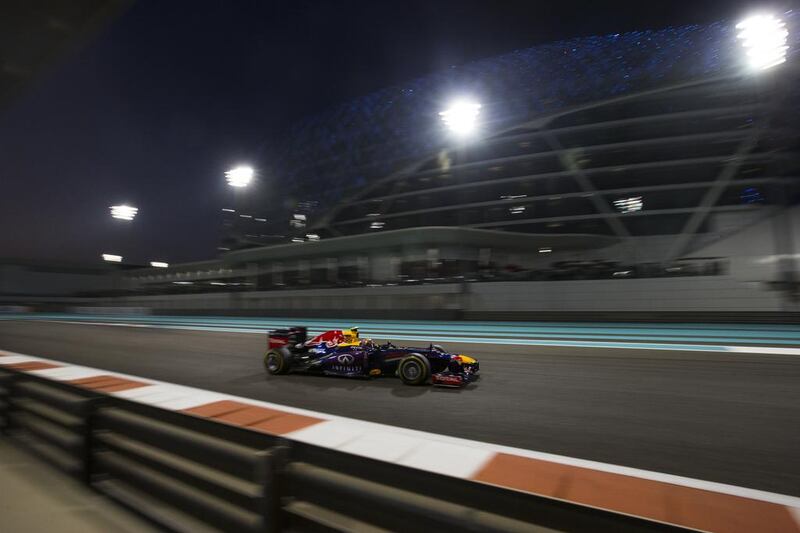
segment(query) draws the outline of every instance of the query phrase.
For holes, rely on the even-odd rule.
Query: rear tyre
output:
[[[289,370],[291,362],[291,356],[288,352],[288,350],[282,349],[269,349],[264,356],[264,364],[267,371],[270,375],[285,374]]]
[[[411,385],[420,385],[428,382],[431,374],[431,368],[428,359],[423,356],[416,354],[412,354],[402,360],[398,367],[398,374],[404,384]]]

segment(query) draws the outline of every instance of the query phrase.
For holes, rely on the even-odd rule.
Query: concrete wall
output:
[[[67,295],[82,292],[90,291],[113,290],[116,280],[115,276],[109,273],[97,272],[80,273],[76,272],[61,272],[50,270],[42,270],[22,265],[6,264],[0,266],[0,294],[51,295]]]
[[[152,314],[153,309],[149,307],[119,306],[75,306],[67,308],[70,313],[85,314],[118,315],[125,316],[143,316]]]
[[[699,276],[695,277],[607,280],[522,282],[506,282],[325,289],[130,297],[105,300],[98,305],[118,305],[152,308],[157,311],[220,313],[230,311],[243,311],[255,314],[278,314],[288,312],[351,316],[355,313],[404,311],[441,312],[447,315],[462,313],[476,314],[570,312],[576,313],[605,311],[614,312],[760,312],[764,311],[777,312],[788,310],[782,294],[761,283],[740,281],[730,276]]]
[[[103,300],[105,306],[111,304],[158,309],[176,310],[180,309],[222,311],[232,309],[265,311],[274,310],[369,310],[460,309],[462,286],[455,284],[442,284],[399,287],[378,287],[266,291],[227,293],[128,297]]]
[[[639,311],[656,312],[673,312],[724,311],[728,312],[783,311],[781,294],[767,289],[764,284],[738,281],[729,277],[710,277],[660,278],[645,279],[525,282],[503,282],[474,284],[469,286],[469,292],[465,302],[465,310],[477,313],[518,312],[587,312],[602,311],[625,312]]]
[[[781,258],[786,259],[786,255],[794,256],[800,247],[797,228],[800,223],[800,208],[793,208],[774,213],[770,216],[756,219],[752,217],[745,219],[752,224],[730,235],[719,234],[720,238],[686,255],[686,257],[730,257],[730,274],[734,279],[745,282],[775,281],[779,279]],[[790,264],[787,268],[794,269]]]

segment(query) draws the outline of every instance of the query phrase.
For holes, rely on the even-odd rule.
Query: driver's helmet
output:
[[[372,348],[376,348],[376,345],[372,339],[364,339],[360,341],[360,346],[363,348],[371,349]]]
[[[341,331],[344,338],[343,343],[349,344],[354,343],[358,343],[359,337],[358,327],[354,327]]]

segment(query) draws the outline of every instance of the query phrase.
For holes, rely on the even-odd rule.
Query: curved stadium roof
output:
[[[296,202],[329,214],[314,229],[337,235],[368,231],[367,215],[374,215],[375,199],[408,196],[413,205],[427,185],[425,179],[443,173],[424,159],[443,154],[455,171],[477,169],[483,176],[458,175],[462,189],[464,179],[489,183],[518,180],[532,173],[595,181],[593,174],[614,167],[630,169],[632,175],[607,185],[591,184],[591,190],[608,189],[607,202],[611,206],[615,195],[635,194],[636,181],[644,171],[673,175],[683,173],[671,159],[694,161],[690,169],[698,175],[685,179],[647,178],[661,196],[675,196],[673,190],[689,189],[690,206],[676,208],[652,193],[649,204],[685,216],[700,205],[721,170],[721,164],[742,149],[743,130],[757,122],[758,114],[771,98],[744,71],[742,52],[732,21],[566,40],[542,45],[463,65],[359,98],[296,124],[270,159]],[[523,220],[507,225],[491,219],[479,200],[499,202],[498,189],[451,201],[448,209],[459,211],[459,217],[428,219],[425,202],[400,209],[395,201],[381,206],[381,215],[393,209],[395,220],[408,211],[415,216],[398,225],[387,218],[388,229],[418,225],[461,225],[518,231],[548,231],[548,225],[526,226]],[[484,139],[476,142],[475,150],[450,149],[437,113],[453,94],[470,94],[481,101]],[[539,217],[558,229],[558,218],[614,219],[617,215],[598,208],[597,202],[577,199],[588,197],[585,187],[567,188],[550,194],[572,194],[574,206],[538,207]],[[760,187],[776,176],[761,163],[786,148],[784,130],[780,128],[759,139],[741,155],[754,158],[752,166],[735,169],[737,174],[758,173]],[[642,231],[610,221],[593,230],[585,224],[576,231],[638,235]],[[556,140],[542,138],[536,127],[524,127],[539,118],[547,118],[558,133]],[[790,53],[796,48],[798,32],[791,31],[798,18],[794,11],[782,14],[790,30]],[[473,204],[485,212],[479,220],[463,215],[463,207]],[[730,205],[741,199],[737,188],[719,193],[734,197]],[[613,103],[626,97],[635,99],[625,108]],[[676,122],[693,125],[686,132],[674,127]],[[666,230],[673,233],[685,225],[677,222]],[[795,169],[781,164],[783,176]],[[729,87],[731,77],[738,79],[736,90]],[[648,131],[644,132],[636,121],[645,120]],[[441,211],[442,205],[434,197],[433,206]],[[630,127],[624,136],[618,126]],[[348,229],[348,219],[359,221]],[[576,204],[595,203],[590,209]],[[547,157],[558,156],[557,165]],[[507,149],[516,142],[516,152]],[[566,227],[552,231],[570,232]],[[388,182],[391,190],[380,189]]]

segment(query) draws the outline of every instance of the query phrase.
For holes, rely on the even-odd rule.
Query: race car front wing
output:
[[[432,375],[432,384],[438,386],[458,388],[476,380],[479,378],[479,373],[478,362],[470,364],[465,364],[459,369],[455,371],[449,369]]]

